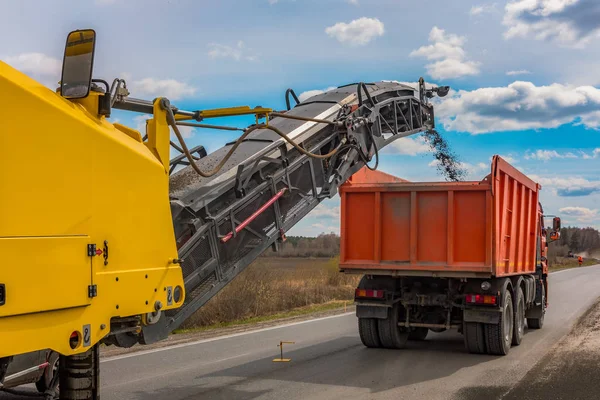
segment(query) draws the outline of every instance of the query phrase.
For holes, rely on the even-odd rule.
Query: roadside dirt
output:
[[[527,399],[532,400],[552,400],[600,399],[600,299],[593,305],[579,320],[570,333],[557,344],[554,349],[539,362],[517,385],[501,398],[505,400]]]
[[[349,305],[346,310],[342,308],[303,315],[251,324],[247,324],[209,330],[172,335],[166,340],[150,345],[143,346],[139,345],[134,346],[128,349],[111,346],[102,346],[100,350],[100,357],[104,358],[159,348],[211,338],[245,332],[297,322],[319,318],[341,314],[345,312],[354,312],[356,307]]]
[[[464,388],[453,399],[458,400],[477,400],[482,399],[493,400],[593,400],[600,399],[600,297],[593,306],[588,309],[585,314],[581,316],[568,335],[563,338],[514,386],[479,386]]]

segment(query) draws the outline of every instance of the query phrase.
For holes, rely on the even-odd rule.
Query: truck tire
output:
[[[371,318],[358,318],[359,335],[363,345],[369,348],[377,348],[381,347],[381,344],[377,327],[377,319]]]
[[[503,297],[503,310],[499,324],[485,324],[484,327],[486,339],[486,343],[488,354],[495,355],[504,355],[508,354],[512,342],[514,322],[514,312],[512,296],[510,291],[505,286]]]
[[[416,328],[410,332],[408,336],[408,340],[421,341],[425,340],[428,334],[429,328],[420,327]]]
[[[525,301],[523,292],[521,287],[519,287],[516,292],[516,296],[514,302],[514,319],[513,330],[512,345],[516,346],[520,344],[524,335],[525,325]]]
[[[486,348],[483,324],[475,322],[463,322],[463,333],[465,346],[467,351],[473,354],[482,354],[486,353]]]
[[[380,343],[384,348],[395,349],[401,349],[405,347],[409,335],[405,328],[398,326],[399,319],[401,310],[403,310],[403,306],[400,303],[396,303],[389,311],[387,319],[378,319],[378,328]]]
[[[529,329],[541,329],[543,326],[546,309],[545,289],[543,285],[542,286],[542,295],[540,308],[541,306],[542,308],[541,318],[527,318],[527,325]]]

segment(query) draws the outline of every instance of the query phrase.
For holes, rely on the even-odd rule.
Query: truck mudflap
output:
[[[489,324],[499,324],[502,311],[501,309],[465,309],[463,313],[463,322],[473,322]]]
[[[356,304],[356,316],[359,318],[365,318],[386,319],[388,316],[388,311],[391,306],[386,304],[368,305],[360,304]]]

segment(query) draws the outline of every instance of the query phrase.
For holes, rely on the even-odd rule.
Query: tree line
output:
[[[317,237],[288,236],[286,241],[280,245],[278,252],[268,251],[264,252],[262,257],[302,257],[329,258],[339,255],[340,249],[340,237],[332,232],[328,234],[321,234]]]
[[[580,254],[584,256],[599,257],[600,255],[600,231],[590,227],[585,228],[571,227],[563,227],[560,232],[561,234],[559,240],[550,244],[550,250],[557,256],[566,256],[570,250],[575,254]]]

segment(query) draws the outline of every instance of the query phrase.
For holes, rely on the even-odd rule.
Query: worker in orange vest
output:
[[[583,262],[583,260],[582,256],[578,256],[578,260],[579,266],[581,266]]]

